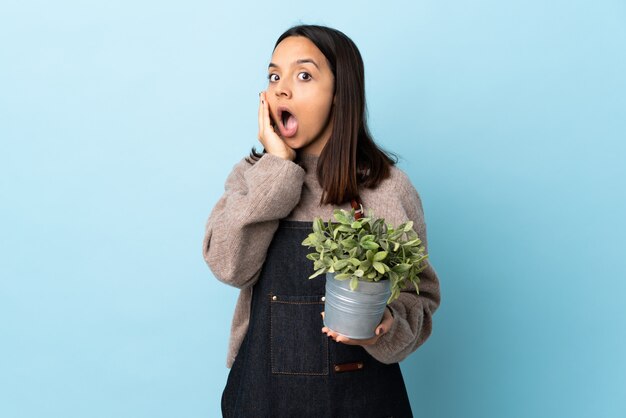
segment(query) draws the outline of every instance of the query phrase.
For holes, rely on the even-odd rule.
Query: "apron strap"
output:
[[[351,206],[355,211],[355,219],[357,220],[362,218],[363,216],[363,206],[360,198],[357,194],[357,196],[351,200]]]

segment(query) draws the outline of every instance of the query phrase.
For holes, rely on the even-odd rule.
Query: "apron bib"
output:
[[[308,280],[313,271],[312,262],[305,257],[311,251],[301,244],[311,231],[311,222],[281,221],[269,248],[259,279],[254,286],[249,327],[228,377],[222,397],[222,412],[224,417],[341,417],[352,418],[412,417],[411,409],[398,363],[386,365],[373,358],[361,347],[337,343],[321,332],[323,325],[321,313],[324,309],[325,280],[324,275]]]

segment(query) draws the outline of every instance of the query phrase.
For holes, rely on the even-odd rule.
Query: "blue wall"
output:
[[[440,274],[443,298],[431,339],[402,365],[417,417],[626,417],[626,277],[624,271],[626,132],[626,3],[622,1],[462,1],[266,3],[107,1],[4,1],[0,15],[0,417],[218,417],[219,399],[228,372],[224,365],[230,322],[237,291],[215,281],[201,257],[204,221],[220,195],[228,171],[256,142],[257,93],[265,86],[265,70],[275,38],[287,27],[300,22],[333,25],[352,37],[364,55],[371,127],[381,145],[402,155],[401,163],[422,195],[428,223],[431,259]]]

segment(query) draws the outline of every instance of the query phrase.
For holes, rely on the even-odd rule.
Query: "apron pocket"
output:
[[[328,375],[328,337],[320,331],[323,326],[321,314],[324,308],[324,303],[321,296],[292,296],[270,295],[270,332],[271,370],[273,374],[306,375]]]

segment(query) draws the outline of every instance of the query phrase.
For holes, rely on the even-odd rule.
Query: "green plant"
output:
[[[354,209],[350,211],[335,209],[334,214],[335,222],[324,223],[320,217],[313,220],[313,231],[301,244],[310,248],[315,248],[315,252],[308,254],[307,258],[313,261],[315,272],[309,277],[310,279],[325,273],[335,273],[338,280],[350,280],[351,289],[356,290],[359,280],[376,281],[387,279],[391,281],[391,295],[388,302],[396,299],[409,281],[413,283],[418,294],[419,273],[425,269],[427,265],[425,261],[428,256],[417,233],[413,229],[413,221],[408,221],[395,228],[382,218],[374,218],[372,214],[357,220]]]

